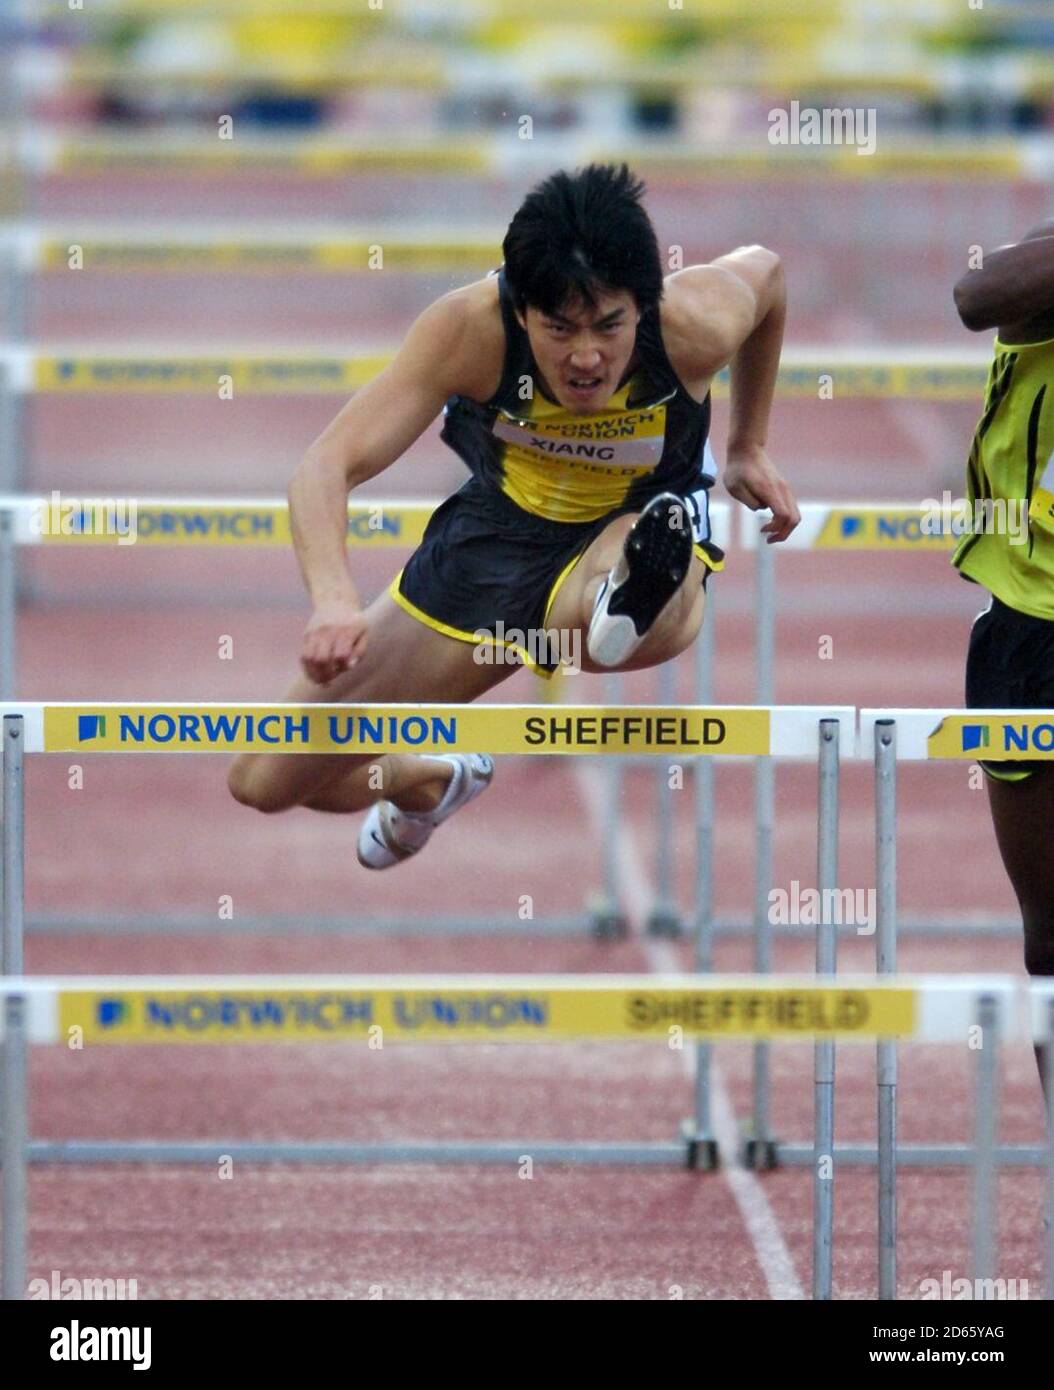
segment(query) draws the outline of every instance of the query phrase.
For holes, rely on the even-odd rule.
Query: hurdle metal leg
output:
[[[3,875],[2,896],[3,918],[2,953],[2,973],[9,976],[23,974],[24,858],[24,788],[23,771],[24,721],[21,715],[5,715],[3,719],[2,762],[3,793],[2,858]]]
[[[833,1039],[819,1039],[814,1045],[815,1114],[814,1119],[813,1297],[824,1301],[832,1297],[834,1182],[834,1107],[835,1047]],[[816,971],[818,978],[836,975],[837,934],[831,908],[838,877],[838,814],[839,726],[837,720],[823,720],[819,730],[818,847],[817,879],[822,907],[816,938]]]
[[[897,920],[896,881],[896,731],[894,721],[883,721],[875,726],[876,906],[876,974],[893,976],[896,971]],[[891,1300],[897,1297],[897,1045],[894,1039],[879,1039],[876,1054],[878,1181],[878,1287],[880,1300]]]
[[[673,881],[673,795],[669,784],[668,765],[661,759],[656,761],[653,771],[656,787],[656,853],[653,903],[647,922],[647,933],[653,937],[678,938],[683,934],[683,923],[671,897],[671,885]],[[660,705],[673,705],[676,701],[676,678],[675,663],[667,661],[659,667],[658,684],[658,701]]]
[[[2,897],[3,919],[2,944],[2,974],[17,975],[23,973],[24,855],[24,797],[23,774],[24,722],[22,716],[4,715],[2,730],[2,857]]]
[[[15,543],[15,514],[12,509],[0,507],[0,700],[12,700],[15,695],[16,631],[18,594]]]
[[[23,471],[23,399],[19,385],[14,378],[14,366],[11,360],[0,361],[0,493],[13,494],[21,490],[24,482]]]
[[[17,379],[15,363],[10,359],[0,361],[0,495],[12,495],[24,491],[26,484],[26,470],[24,429],[25,409],[22,382]],[[25,580],[19,580],[16,568],[8,597],[3,598],[0,602],[14,606],[25,587]],[[6,569],[0,577],[6,586],[12,578]],[[13,684],[9,679],[6,688],[9,693],[2,698],[13,697]],[[7,563],[13,566],[15,558],[11,557]],[[0,682],[6,679],[0,671]]]
[[[695,757],[694,766],[696,875],[694,901],[695,968],[698,973],[709,973],[713,966],[714,758]],[[712,1169],[720,1165],[720,1156],[712,1125],[711,1082],[712,1051],[710,1042],[696,1043],[694,1091],[694,1118],[684,1128],[688,1144],[688,1167]],[[696,653],[696,691],[699,704],[706,706],[713,700],[713,659],[715,646],[711,602],[708,598],[707,612]]]
[[[32,273],[31,267],[23,263],[23,253],[19,244],[17,231],[13,231],[0,244],[0,306],[6,331],[4,336],[11,342],[22,343],[27,339],[29,320],[28,304],[29,298],[29,284]],[[0,18],[2,18],[2,6],[0,6]]]
[[[977,1020],[980,1030],[980,1046],[977,1050],[975,1098],[974,1182],[973,1201],[973,1274],[975,1280],[992,1279],[996,1276],[997,1255],[996,1220],[998,1165],[997,1143],[998,1117],[999,1020],[997,1002],[992,995],[983,995],[978,999]]]
[[[592,934],[600,939],[625,939],[629,932],[628,921],[619,904],[618,873],[618,834],[620,822],[622,779],[622,759],[612,756],[603,770],[606,782],[602,819],[601,849],[602,869],[602,898],[592,911]],[[605,704],[618,705],[621,699],[621,686],[617,674],[605,675],[603,684]]]
[[[22,1300],[26,1293],[26,1267],[28,1185],[27,1178],[26,1012],[27,1002],[24,995],[10,994],[5,997],[3,1009],[4,1029],[2,1052],[2,1091],[0,1095],[0,1155],[2,1190],[0,1201],[0,1221],[2,1225],[2,1254],[0,1258],[0,1291],[4,1300]]]
[[[769,918],[769,897],[773,875],[773,838],[775,791],[775,767],[772,758],[760,758],[755,763],[755,890],[754,894],[755,972],[768,975],[772,969],[772,933]],[[756,572],[756,685],[758,706],[772,705],[774,699],[774,660],[776,592],[773,549],[759,536]],[[768,1168],[775,1166],[776,1143],[770,1129],[770,1043],[760,1041],[753,1046],[753,1106],[751,1134],[744,1148],[744,1159],[749,1167]]]

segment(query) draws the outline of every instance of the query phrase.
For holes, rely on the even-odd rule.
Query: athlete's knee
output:
[[[256,761],[248,756],[237,759],[230,768],[227,781],[229,791],[235,800],[241,804],[267,814],[272,814],[289,809],[295,802],[284,796],[275,781],[262,773]]]

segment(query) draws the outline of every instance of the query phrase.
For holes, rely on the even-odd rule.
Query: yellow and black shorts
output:
[[[539,648],[528,636],[525,646],[517,638],[544,631],[551,608],[560,587],[592,540],[617,516],[640,506],[613,511],[595,520],[582,523],[557,522],[528,513],[496,489],[473,478],[434,511],[421,543],[389,588],[396,602],[419,621],[449,636],[475,644],[485,639],[504,645],[539,674],[550,677],[559,663],[537,662],[530,652]],[[724,553],[710,541],[706,489],[688,498],[696,541],[695,552],[704,563],[704,586],[709,572],[723,568]]]
[[[993,596],[989,608],[977,616],[971,630],[966,669],[966,704],[968,708],[1054,709],[1054,621],[1033,616],[1010,607]],[[980,763],[985,772],[994,779],[1008,782],[1025,780],[1044,765],[1042,761],[1013,760]]]

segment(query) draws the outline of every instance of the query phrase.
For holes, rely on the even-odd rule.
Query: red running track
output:
[[[754,1175],[536,1165],[529,1181],[516,1166],[325,1168],[239,1165],[228,1181],[216,1167],[40,1167],[31,1174],[31,1276],[137,1278],[140,1297],[472,1297],[767,1298],[809,1290],[809,1171]],[[649,904],[655,775],[637,771],[625,781],[619,849],[620,880],[637,936],[618,946],[546,937],[526,921],[509,938],[223,932],[217,899],[231,894],[237,914],[491,913],[507,919],[530,893],[537,918],[581,910],[599,885],[597,779],[568,761],[504,760],[494,789],[416,862],[375,878],[354,862],[354,823],[304,813],[264,820],[228,800],[218,759],[86,759],[84,790],[70,790],[66,760],[32,760],[29,772],[29,904],[31,913],[195,916],[201,929],[176,936],[104,932],[30,938],[30,972],[99,972],[641,970],[663,960],[639,936]],[[691,1103],[683,1056],[648,1045],[362,1049],[307,1046],[38,1050],[33,1059],[33,1132],[40,1137],[672,1138]],[[304,608],[292,557],[130,552],[28,556],[34,597],[21,615],[21,693],[28,699],[274,699],[292,676]],[[787,702],[959,705],[967,628],[983,597],[952,575],[943,556],[788,556],[780,561],[778,699]],[[35,401],[29,413],[32,487],[274,493],[336,404],[327,398],[209,402],[104,397]],[[788,402],[777,408],[772,451],[802,496],[917,499],[959,487],[974,405]],[[966,767],[903,767],[899,811],[902,912],[1012,917],[1015,906],[997,859],[982,791],[971,789]],[[329,200],[262,178],[227,191],[218,182],[124,186],[77,180],[40,189],[42,212],[179,216],[198,206],[288,216],[305,202],[335,218],[434,213],[444,186],[428,179],[331,185]],[[346,300],[305,284],[243,319],[259,342],[382,343],[443,284],[404,276],[384,303],[353,281]],[[796,339],[951,338],[946,259],[926,257],[896,303],[875,291],[868,323],[822,306],[833,259],[802,251],[792,267],[807,310],[791,327]],[[900,1175],[900,1295],[918,1298],[921,1279],[969,1274],[966,1177],[925,1170]],[[157,283],[137,297],[43,304],[41,333],[238,339],[230,285],[213,306],[200,285],[166,316]],[[966,1140],[970,1126],[969,1058],[961,1048],[902,1048],[902,1138]],[[750,912],[753,867],[750,767],[719,768],[716,905],[721,916]],[[753,700],[750,561],[735,554],[713,590],[718,643],[716,699]],[[874,1174],[848,1170],[837,1176],[836,1296],[861,1299],[875,1293]],[[1001,1183],[1000,1273],[1041,1293],[1038,1174],[1022,1171]],[[815,771],[790,767],[779,774],[776,885],[814,881]],[[903,970],[1021,971],[1018,940],[962,936],[902,943]],[[861,765],[844,769],[841,880],[849,888],[872,884],[870,775]],[[873,1134],[873,1049],[848,1045],[839,1051],[838,1126],[844,1139]],[[775,1052],[774,1123],[782,1138],[810,1134],[810,1054],[800,1045]],[[1043,1122],[1031,1053],[1015,1047],[1004,1056],[1003,1137],[1037,1141]],[[444,494],[464,476],[428,437],[374,487],[374,495]],[[730,1044],[717,1050],[721,1126],[749,1112],[750,1049]],[[774,185],[756,202],[717,199],[752,241],[757,222],[798,227]],[[706,217],[697,187],[673,180],[659,200],[665,236]],[[692,836],[688,803],[677,814],[673,898],[690,908]],[[464,203],[480,221],[507,213],[518,187],[489,180]],[[838,260],[835,300],[853,305],[861,267],[882,268],[869,245],[864,259]],[[806,931],[776,945],[777,969],[810,969],[812,948]],[[378,593],[399,561],[395,551],[361,560],[363,590]],[[719,941],[718,969],[749,970],[747,943]],[[844,944],[842,968],[868,968],[872,946],[865,938]],[[497,697],[539,699],[536,682],[521,673]],[[600,700],[601,683],[582,677],[568,699]],[[653,677],[628,682],[628,699],[656,699]],[[689,668],[681,663],[677,699],[692,699]],[[234,637],[234,661],[217,659],[219,636]],[[829,250],[831,226],[809,244]]]

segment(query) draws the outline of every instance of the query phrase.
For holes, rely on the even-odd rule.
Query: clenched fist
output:
[[[724,471],[724,484],[729,494],[752,510],[772,509],[773,518],[760,528],[770,544],[785,540],[800,523],[801,517],[792,490],[770,461],[763,446],[755,445],[737,449],[729,448]]]
[[[357,605],[347,602],[327,605],[316,609],[306,627],[301,647],[301,665],[308,677],[319,684],[326,684],[358,662],[365,651],[368,634],[368,626],[365,614]]]

